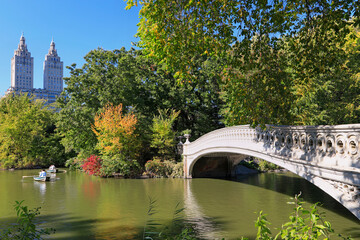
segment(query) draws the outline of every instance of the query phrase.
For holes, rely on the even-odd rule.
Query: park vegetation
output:
[[[110,176],[135,177],[143,174],[153,177],[168,177],[183,176],[180,156],[176,154],[176,137],[181,135],[184,130],[191,130],[193,137],[196,138],[212,130],[222,127],[220,110],[223,103],[220,97],[220,89],[219,84],[213,73],[216,69],[214,64],[208,62],[203,64],[204,72],[199,73],[200,83],[189,82],[185,85],[178,85],[176,79],[159,65],[143,56],[142,51],[133,49],[127,51],[123,48],[119,50],[109,51],[98,49],[91,51],[85,58],[86,62],[82,68],[76,68],[76,64],[69,67],[71,77],[64,79],[67,85],[62,96],[58,99],[59,109],[57,116],[57,129],[66,152],[72,152],[75,156],[67,161],[67,165],[74,169],[81,169],[91,174],[105,177]]]
[[[15,201],[14,208],[16,212],[17,216],[17,222],[11,224],[11,226],[5,228],[0,230],[0,239],[5,240],[40,240],[47,239],[43,237],[49,235],[55,233],[55,229],[51,228],[42,228],[36,223],[36,219],[40,214],[40,207],[34,208],[35,209],[30,209],[22,203],[25,201]]]
[[[177,1],[127,0],[127,9],[137,5],[141,6],[138,33],[139,41],[134,49],[126,50],[122,48],[115,50],[93,49],[84,58],[85,64],[79,68],[75,63],[68,67],[71,76],[65,79],[66,87],[55,105],[50,107],[26,95],[8,95],[0,100],[0,168],[26,168],[54,164],[84,171],[89,174],[104,177],[114,176],[133,177],[145,174],[152,177],[174,177],[182,175],[181,159],[175,150],[175,138],[190,129],[193,139],[220,127],[241,124],[264,127],[268,124],[305,125],[360,123],[360,6],[357,1],[349,0],[330,1],[326,0],[277,0],[269,1],[227,0]],[[290,216],[290,221],[282,226],[274,237],[266,217],[261,211],[256,223],[258,230],[257,239],[329,239],[334,233],[330,223],[325,221],[315,206],[306,210],[296,196],[294,214]],[[25,218],[23,224],[31,227],[30,232],[22,227],[1,233],[10,237],[20,231],[38,236],[49,231],[37,231],[31,221],[38,211],[29,212],[17,202],[18,218]],[[184,227],[180,235],[168,237],[174,239],[195,239],[193,229]],[[159,240],[163,235],[150,237]]]
[[[359,123],[359,30],[359,5],[356,1],[344,0],[335,1],[321,0],[300,1],[296,0],[253,1],[243,0],[164,1],[138,0],[127,0],[127,8],[140,5],[140,21],[137,35],[140,39],[138,46],[142,48],[146,56],[164,65],[168,71],[173,73],[180,83],[200,81],[196,73],[202,70],[197,59],[204,59],[216,62],[217,70],[213,72],[220,83],[224,105],[221,112],[226,125],[249,124],[253,126],[269,124],[302,125]]]
[[[65,79],[66,86],[55,106],[49,107],[24,95],[3,97],[0,101],[0,168],[17,168],[43,166],[54,164],[82,170],[101,177],[113,176],[134,177],[144,173],[149,176],[181,176],[181,158],[176,153],[176,137],[190,131],[193,139],[218,128],[240,124],[248,124],[255,126],[269,124],[304,125],[360,123],[360,56],[359,5],[350,0],[330,1],[281,1],[214,0],[194,1],[173,1],[127,0],[127,8],[140,5],[139,40],[135,49],[106,50],[101,48],[92,50],[84,57],[85,63],[79,68],[75,63],[68,67],[71,76]]]
[[[60,137],[55,131],[56,127],[55,122],[56,115],[52,109],[45,105],[43,101],[33,99],[24,94],[18,95],[9,95],[0,99],[0,168],[29,168],[37,166],[46,166],[52,164],[62,165],[66,156],[63,145],[60,142]]]
[[[191,129],[192,137],[196,138],[210,131],[224,126],[219,112],[222,106],[217,79],[213,77],[214,65],[209,63],[203,65],[206,72],[201,74],[202,81],[197,83],[190,82],[185,86],[178,85],[176,79],[152,61],[142,56],[142,51],[133,49],[127,51],[123,48],[119,50],[109,51],[101,49],[92,50],[85,57],[86,62],[82,68],[76,68],[75,64],[69,67],[71,76],[65,80],[67,86],[55,106],[48,107],[39,101],[35,101],[25,95],[19,95],[8,96],[0,100],[2,104],[7,104],[8,99],[27,101],[29,108],[36,108],[30,113],[36,115],[43,114],[49,118],[30,121],[25,126],[19,122],[19,126],[29,127],[18,131],[36,135],[33,138],[39,141],[40,135],[48,145],[37,145],[28,137],[20,140],[27,139],[27,148],[33,147],[33,151],[40,151],[43,146],[47,151],[43,155],[37,154],[29,164],[24,162],[31,152],[26,149],[19,150],[19,157],[13,160],[4,153],[4,157],[0,161],[1,168],[14,168],[46,166],[53,162],[58,166],[66,165],[72,169],[80,169],[92,174],[105,177],[114,175],[126,177],[133,177],[141,175],[145,171],[148,176],[182,176],[182,169],[179,155],[176,155],[176,137],[182,134],[183,130]],[[15,112],[19,108],[23,111],[26,104],[11,105]],[[0,113],[7,118],[11,115],[5,110]],[[9,145],[16,145],[21,142],[9,140]],[[54,153],[54,157],[58,157],[59,161],[49,157],[50,153]],[[10,139],[10,135],[5,135],[6,131],[2,131],[4,138]],[[22,114],[18,114],[19,118],[30,118]],[[8,126],[12,127],[14,120],[9,120]],[[100,170],[92,169],[91,165],[100,167]],[[35,124],[43,124],[38,129]],[[149,168],[144,166],[148,162]],[[159,169],[158,173],[153,169]]]

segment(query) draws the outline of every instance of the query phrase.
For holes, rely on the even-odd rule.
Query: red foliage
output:
[[[101,175],[102,159],[99,157],[95,155],[91,155],[90,157],[86,159],[81,167],[84,171],[90,175],[100,176]]]

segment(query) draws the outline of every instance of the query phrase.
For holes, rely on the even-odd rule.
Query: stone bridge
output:
[[[190,143],[188,137],[183,146],[184,170],[185,178],[196,177],[196,168],[201,170],[210,169],[209,165],[216,165],[221,162],[227,166],[227,175],[234,175],[234,168],[240,161],[249,156],[257,157],[282,167],[306,179],[327,193],[343,205],[360,220],[360,124],[350,125],[322,126],[267,126],[267,131],[259,128],[252,128],[246,125],[223,128],[209,133]],[[201,165],[200,169],[197,165]]]

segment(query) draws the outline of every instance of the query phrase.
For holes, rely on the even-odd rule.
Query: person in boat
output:
[[[49,168],[49,170],[55,170],[55,166],[53,165],[52,164]]]
[[[46,171],[44,169],[39,173],[39,177],[46,177]]]

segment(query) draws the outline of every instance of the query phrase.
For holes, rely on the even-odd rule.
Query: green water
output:
[[[15,200],[25,200],[25,204],[31,208],[41,207],[41,214],[38,220],[44,227],[54,227],[57,231],[50,239],[140,239],[146,221],[149,202],[149,197],[156,200],[157,210],[156,218],[159,223],[165,224],[172,220],[173,211],[178,202],[185,207],[184,218],[193,224],[204,239],[234,239],[243,236],[253,239],[257,233],[253,223],[257,216],[254,212],[265,211],[273,227],[278,227],[287,220],[294,205],[286,204],[292,201],[290,198],[301,191],[306,202],[310,204],[320,201],[324,204],[321,210],[326,213],[327,218],[332,224],[336,231],[352,236],[356,239],[360,239],[360,221],[334,200],[308,182],[290,173],[277,174],[273,173],[254,175],[235,181],[212,179],[103,179],[74,172],[60,173],[56,174],[56,181],[48,182],[35,182],[30,178],[22,179],[22,176],[37,174],[37,170],[21,170],[17,171],[0,171],[0,226],[16,220],[13,205]]]

